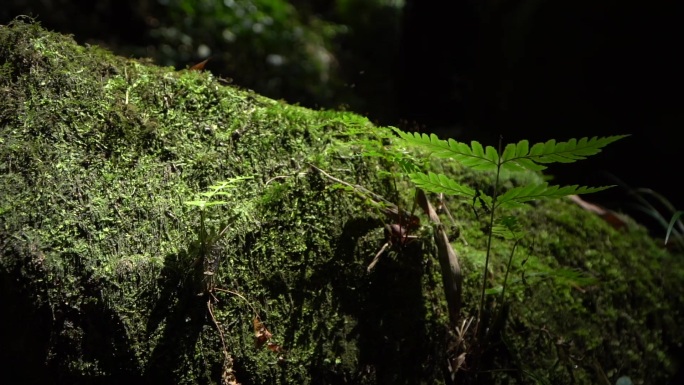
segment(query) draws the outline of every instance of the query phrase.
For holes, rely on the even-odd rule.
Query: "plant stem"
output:
[[[204,252],[206,248],[206,238],[205,217],[205,213],[203,209],[200,213],[201,220],[200,227],[200,236],[199,234],[201,250],[200,252],[202,257],[204,257]]]
[[[517,239],[514,243],[510,254],[508,263],[506,271],[502,288],[501,298],[500,300],[503,305],[504,302],[505,293],[507,282],[507,278],[508,278],[512,263],[512,260],[517,246],[521,239]]]
[[[475,334],[477,337],[479,330],[480,322],[482,318],[482,314],[484,307],[488,268],[491,252],[491,248],[493,232],[493,226],[495,211],[497,206],[496,201],[498,195],[499,183],[501,168],[501,161],[499,157],[497,165],[495,181],[490,212],[489,229],[485,265],[483,273],[483,277],[481,293],[480,304],[478,310],[478,321],[476,325]],[[501,154],[502,138],[500,135],[498,147],[498,153]]]

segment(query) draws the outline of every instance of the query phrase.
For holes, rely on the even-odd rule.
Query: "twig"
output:
[[[353,189],[361,198],[370,200],[382,212],[393,220],[399,222],[406,218],[410,218],[415,217],[410,213],[400,208],[380,195],[373,192],[363,187],[363,186],[351,184],[333,176],[312,164],[308,164],[313,168],[327,178],[333,181]]]
[[[382,247],[376,254],[374,258],[367,268],[367,272],[369,273],[373,270],[374,266],[378,263],[381,256],[391,245],[391,241],[387,241]]]
[[[223,331],[215,317],[213,310],[212,298],[217,301],[219,300],[211,294],[211,298],[207,299],[207,307],[211,318],[219,333],[220,338],[222,345],[222,351],[224,355],[224,361],[223,368],[222,379],[225,385],[237,385],[238,383],[234,373],[232,369],[232,358],[229,352],[228,352]]]
[[[235,291],[229,290],[228,289],[214,288],[215,292],[216,291],[226,292],[234,295],[240,298],[246,302],[250,307],[253,311],[256,318],[260,320],[260,318],[256,309],[249,300],[247,300],[244,296],[239,293]]]

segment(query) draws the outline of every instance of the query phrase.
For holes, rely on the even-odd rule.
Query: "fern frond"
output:
[[[573,138],[565,142],[557,142],[553,139],[543,143],[538,143],[529,148],[529,141],[523,140],[515,144],[511,144],[507,145],[501,157],[500,161],[503,167],[510,170],[515,171],[522,169],[541,170],[547,167],[541,164],[556,163],[571,163],[601,152],[602,148],[613,142],[626,137],[630,135],[617,135],[605,137],[585,137],[578,140]]]
[[[572,163],[598,153],[607,145],[630,135],[621,135],[575,139],[571,139],[565,142],[557,142],[553,139],[543,143],[538,143],[530,147],[528,140],[522,140],[516,144],[508,144],[500,155],[495,148],[491,146],[483,147],[478,141],[472,141],[470,146],[452,139],[444,140],[438,138],[435,134],[407,133],[396,128],[392,128],[407,144],[422,147],[437,157],[457,160],[465,166],[477,170],[494,170],[500,165],[508,171],[520,171],[524,170],[541,171],[547,167],[543,164],[554,163]]]
[[[477,141],[472,141],[470,147],[466,144],[452,139],[444,140],[438,138],[435,134],[407,133],[395,128],[392,129],[404,140],[406,144],[422,147],[435,156],[442,158],[454,159],[467,167],[477,170],[495,170],[499,161],[499,155],[495,148],[490,146],[484,147]]]
[[[445,175],[431,172],[427,174],[420,172],[409,173],[410,179],[417,187],[429,192],[438,193],[443,193],[449,195],[456,195],[473,197],[477,194],[472,188],[460,184]]]
[[[497,206],[506,207],[515,206],[522,203],[535,200],[561,198],[565,196],[592,193],[607,189],[614,186],[591,187],[574,185],[569,186],[549,185],[546,183],[536,185],[532,185],[516,187],[509,190],[497,198]]]
[[[525,233],[521,227],[518,220],[516,216],[506,216],[506,217],[499,219],[496,224],[492,228],[492,234],[508,240],[518,240],[522,238]]]
[[[395,161],[404,172],[405,173],[411,173],[416,172],[420,170],[419,166],[413,160],[409,158],[399,158]]]

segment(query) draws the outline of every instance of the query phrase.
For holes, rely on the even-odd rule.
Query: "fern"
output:
[[[627,135],[573,139],[560,143],[553,139],[530,146],[526,139],[502,147],[501,143],[498,150],[491,146],[485,146],[474,140],[469,145],[452,139],[444,140],[439,138],[434,134],[406,133],[393,127],[393,129],[405,146],[416,146],[427,150],[430,154],[439,158],[455,160],[464,166],[477,170],[495,172],[493,196],[489,196],[467,186],[463,185],[443,174],[411,170],[407,173],[410,179],[417,187],[430,192],[472,198],[474,205],[487,206],[489,217],[489,230],[485,263],[483,275],[478,319],[482,320],[482,312],[484,308],[488,269],[491,251],[492,234],[514,242],[509,258],[500,298],[504,300],[505,288],[516,247],[523,238],[524,234],[515,218],[511,216],[495,221],[497,210],[501,208],[511,208],[530,201],[545,199],[555,199],[570,195],[591,193],[604,190],[613,186],[591,187],[574,185],[568,186],[551,185],[545,183],[517,186],[499,195],[501,171],[531,171],[536,172],[546,169],[546,165],[552,163],[572,163],[598,153],[607,145],[627,136]],[[557,270],[558,278],[576,279],[575,272]],[[478,321],[476,335],[480,326]]]
[[[510,189],[503,194],[497,197],[497,207],[509,207],[516,206],[524,202],[536,200],[560,198],[565,196],[592,193],[601,191],[609,188],[613,186],[590,187],[574,185],[561,187],[557,185],[550,186],[546,183],[538,185],[532,185],[517,187]]]
[[[472,141],[470,145],[450,139],[446,140],[439,139],[435,134],[406,133],[395,128],[395,132],[409,145],[419,146],[429,151],[432,155],[442,158],[453,159],[472,169],[493,171],[500,167],[506,170],[513,171],[529,170],[540,171],[547,167],[543,164],[554,163],[571,163],[599,153],[601,149],[611,143],[629,135],[622,135],[575,139],[571,139],[565,142],[557,142],[552,139],[544,143],[536,143],[530,149],[528,140],[522,140],[516,144],[508,144],[500,156],[495,147],[489,146],[483,147],[478,141]]]
[[[497,207],[509,208],[518,206],[522,203],[535,200],[560,198],[566,196],[592,193],[602,191],[613,186],[590,187],[574,185],[561,187],[557,185],[550,186],[546,183],[536,185],[530,185],[517,187],[510,189],[503,194],[498,196],[496,202]],[[415,172],[409,174],[409,178],[418,188],[435,193],[441,193],[456,196],[462,196],[472,198],[478,197],[479,192],[465,185],[460,184],[454,180],[443,174]]]
[[[229,197],[234,195],[233,190],[238,184],[248,180],[253,179],[253,176],[238,176],[224,181],[219,182],[209,187],[207,191],[197,194],[196,200],[185,201],[184,204],[199,209],[200,213],[200,228],[198,234],[198,239],[203,250],[207,250],[207,245],[212,242],[221,237],[228,228],[227,226],[219,232],[214,231],[210,235],[206,229],[207,215],[208,209],[217,206],[229,205],[228,201],[213,199],[218,196]],[[249,215],[243,206],[242,208],[237,207],[237,214],[247,216]]]
[[[458,195],[471,197],[475,197],[476,193],[475,190],[467,186],[460,184],[447,176],[443,174],[439,174],[431,172],[427,174],[420,172],[409,173],[409,177],[414,184],[421,189],[435,193],[443,193],[449,195]]]
[[[476,170],[497,171],[497,176],[502,170],[515,171],[525,170],[540,171],[546,168],[545,164],[554,163],[571,163],[599,153],[603,147],[628,135],[574,139],[564,142],[557,142],[553,139],[543,143],[538,143],[530,147],[527,139],[514,144],[507,144],[501,155],[493,146],[483,147],[478,141],[472,141],[470,146],[452,139],[446,140],[439,139],[435,134],[405,133],[397,129],[393,129],[407,145],[419,146],[429,151],[434,156],[456,160],[466,166]],[[594,187],[564,186],[540,184],[513,188],[496,199],[496,205],[510,207],[525,202],[542,199],[551,199],[571,195],[591,193],[604,190],[613,186]],[[430,192],[471,197],[475,196],[474,190],[457,182],[443,174],[412,172],[408,176],[416,186]]]
[[[523,238],[526,232],[521,228],[519,223],[517,217],[513,216],[505,216],[507,217],[500,218],[492,228],[491,230],[493,234],[504,239],[509,240],[519,240]]]

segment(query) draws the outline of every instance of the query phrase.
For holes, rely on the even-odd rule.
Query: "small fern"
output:
[[[198,232],[198,240],[200,244],[202,252],[206,251],[209,243],[213,242],[222,236],[227,227],[224,227],[220,232],[216,231],[208,232],[206,228],[207,216],[208,209],[213,207],[226,205],[230,203],[227,201],[215,199],[215,197],[229,197],[235,195],[232,190],[236,188],[238,184],[254,178],[251,176],[238,176],[227,180],[219,182],[209,187],[207,191],[197,194],[196,199],[184,202],[185,205],[199,209],[200,213],[200,228]],[[249,215],[243,212],[242,215]]]
[[[543,143],[536,143],[530,149],[528,140],[523,140],[515,144],[507,144],[501,155],[493,146],[483,147],[478,141],[472,141],[470,146],[452,139],[444,140],[440,139],[434,134],[406,133],[395,128],[395,132],[401,137],[406,145],[422,147],[434,156],[455,160],[472,169],[486,171],[496,171],[498,176],[502,170],[511,171],[540,171],[546,168],[545,164],[554,163],[572,163],[598,153],[609,144],[623,138],[628,135],[574,139],[565,142],[557,142],[553,139]],[[564,196],[597,192],[613,186],[593,187],[566,186],[564,187],[542,184],[531,186],[525,186],[512,189],[497,199],[497,205],[522,203],[531,200],[557,198]],[[416,186],[430,192],[474,197],[476,193],[474,189],[461,185],[445,175],[432,173],[412,172],[409,177]]]
[[[492,172],[496,175],[491,196],[458,182],[443,174],[408,169],[408,177],[419,188],[429,192],[471,198],[473,202],[485,207],[490,215],[489,222],[489,230],[479,309],[480,319],[483,311],[492,240],[492,234],[514,242],[510,255],[501,294],[503,299],[507,279],[515,249],[525,233],[519,228],[515,217],[510,216],[497,220],[496,214],[499,209],[511,208],[533,200],[555,199],[571,195],[592,193],[604,190],[613,186],[592,187],[573,185],[568,186],[550,185],[546,183],[531,184],[512,188],[500,194],[500,179],[502,171],[531,171],[536,172],[546,169],[546,165],[552,163],[572,163],[599,153],[607,145],[623,138],[627,135],[573,139],[560,143],[553,139],[530,146],[528,140],[523,140],[503,146],[499,144],[498,150],[491,146],[485,146],[474,140],[469,145],[452,139],[444,140],[433,134],[408,133],[392,128],[399,137],[398,145],[420,147],[434,157],[454,160],[471,169]]]

